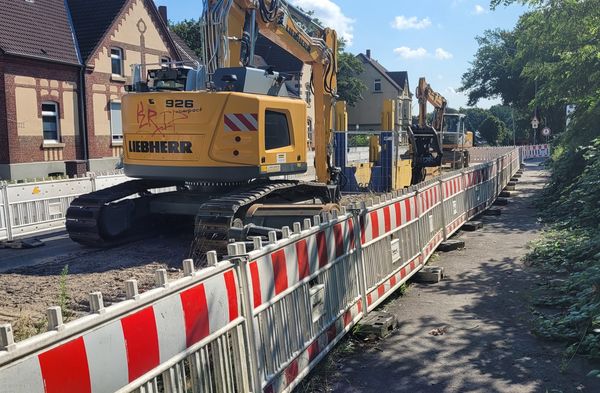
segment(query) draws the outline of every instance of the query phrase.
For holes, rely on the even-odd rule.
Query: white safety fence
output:
[[[453,234],[465,222],[489,207],[521,165],[519,149],[504,149],[488,161],[367,202],[347,206],[339,214],[318,216],[282,229],[283,239],[278,240],[272,231],[266,244],[258,237],[251,243],[229,244],[227,260],[219,261],[213,251],[206,256],[210,267],[195,272],[192,260],[183,261],[184,278],[168,283],[165,270],[157,270],[157,287],[139,295],[135,279],[126,281],[126,300],[104,308],[101,293],[90,293],[90,315],[63,325],[59,307],[48,309],[49,332],[15,343],[10,325],[0,326],[0,390],[10,392],[260,392],[290,392],[358,321],[389,296],[423,266],[439,244]]]
[[[64,228],[67,210],[72,200],[81,195],[122,183],[131,179],[120,173],[102,175],[93,175],[77,178],[13,184],[0,183],[0,240],[12,240],[22,237]]]
[[[547,144],[542,144],[538,145],[524,146],[521,148],[523,159],[538,158],[545,158],[550,157],[550,146]]]

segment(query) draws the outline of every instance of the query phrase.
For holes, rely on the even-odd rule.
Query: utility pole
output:
[[[516,146],[516,132],[515,125],[514,112],[514,108],[512,103],[511,106],[511,115],[512,119],[513,137],[513,146]]]

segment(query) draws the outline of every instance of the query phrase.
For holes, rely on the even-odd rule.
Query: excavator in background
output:
[[[466,115],[459,113],[445,113],[442,130],[443,156],[442,165],[447,165],[453,169],[461,169],[469,166],[469,148],[474,146],[473,139],[473,132],[466,130],[465,123]]]
[[[430,143],[434,150],[425,166],[431,168],[439,168],[427,171],[419,168],[413,171],[413,182],[424,180],[427,175],[439,175],[442,166],[447,166],[453,169],[467,167],[469,163],[469,153],[468,148],[473,146],[473,133],[465,130],[465,115],[458,113],[450,113],[447,101],[442,95],[434,91],[422,76],[415,93],[419,103],[419,110],[418,125],[411,130],[417,137],[421,136],[420,143],[420,149],[426,149],[425,143]],[[434,108],[433,118],[431,124],[427,124],[427,103],[431,104]]]
[[[154,69],[146,69],[147,65],[133,66],[133,80],[122,100],[124,143],[124,173],[135,180],[80,196],[73,201],[67,212],[66,228],[72,240],[88,246],[103,247],[126,243],[149,234],[152,230],[184,222],[194,222],[195,236],[189,257],[199,260],[211,249],[223,254],[229,241],[247,241],[253,236],[266,237],[273,231],[280,238],[284,232],[281,228],[325,212],[336,212],[340,198],[340,169],[332,165],[333,108],[335,104],[338,42],[336,31],[305,22],[297,23],[291,14],[300,12],[281,0],[204,0],[202,21],[203,35],[203,65],[195,68],[180,63],[164,64]],[[304,182],[280,179],[285,176],[307,172],[306,102],[287,93],[284,76],[270,68],[254,67],[254,49],[258,32],[312,68],[311,87],[314,93],[315,117],[314,121],[316,182]]]
[[[437,175],[441,170],[442,160],[443,154],[441,133],[447,101],[443,96],[433,90],[424,77],[420,77],[416,92],[416,97],[418,101],[419,108],[418,123],[409,128],[409,134],[413,147],[417,151],[413,151],[412,176],[411,184],[416,184],[425,180],[428,175]],[[434,108],[434,113],[431,125],[427,121],[427,103],[430,103]],[[428,168],[434,168],[428,172]]]

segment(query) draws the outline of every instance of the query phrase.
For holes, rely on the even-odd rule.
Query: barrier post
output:
[[[446,211],[445,207],[444,194],[443,179],[439,179],[438,184],[440,189],[441,201],[442,222],[443,228],[443,235],[444,241],[448,241],[447,225],[450,223],[447,223]]]
[[[8,197],[8,186],[5,182],[1,189],[3,195],[3,199],[4,203],[3,202],[5,222],[7,234],[7,241],[13,241],[12,224],[13,222],[11,212],[10,205]]]
[[[96,177],[97,176],[93,173],[89,175],[89,179],[91,183],[92,192],[98,191],[97,190]]]
[[[502,182],[501,177],[501,171],[502,173],[501,166],[501,160],[500,158],[496,158],[496,167],[497,165],[496,172],[496,196],[499,196],[502,191],[503,188],[501,182]]]
[[[242,297],[242,302],[241,313],[246,322],[246,326],[244,338],[248,352],[251,384],[254,392],[261,392],[261,384],[259,379],[257,350],[256,349],[256,337],[254,329],[254,320],[249,291],[250,286],[247,273],[248,271],[248,256],[246,252],[244,243],[239,243],[231,245],[230,250],[235,250],[232,261],[235,264],[238,271],[240,296]]]
[[[367,315],[368,310],[367,295],[367,291],[365,271],[363,256],[361,233],[361,226],[360,217],[361,213],[366,211],[366,203],[362,201],[361,205],[353,204],[349,206],[349,210],[352,215],[352,219],[354,236],[354,242],[356,249],[357,268],[359,289],[362,305],[363,305],[362,310],[363,318]]]

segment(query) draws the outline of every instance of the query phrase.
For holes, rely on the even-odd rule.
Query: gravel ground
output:
[[[467,242],[465,249],[439,255],[432,263],[445,268],[446,279],[437,284],[411,284],[405,294],[389,300],[382,308],[398,317],[399,328],[393,335],[375,343],[361,342],[353,338],[346,339],[330,354],[297,391],[302,392],[508,392],[600,392],[600,379],[585,377],[589,371],[600,367],[577,357],[569,361],[563,358],[564,345],[540,340],[531,334],[532,310],[531,301],[540,285],[556,277],[543,277],[520,260],[527,253],[527,244],[538,237],[541,229],[532,203],[548,176],[536,166],[529,166],[517,187],[519,193],[498,217],[483,217],[484,228],[476,232],[465,232],[458,235]],[[430,333],[435,329],[446,333],[435,336]],[[560,369],[563,364],[568,364],[565,371]]]
[[[46,309],[51,306],[64,305],[66,321],[88,313],[88,293],[96,291],[102,291],[105,305],[125,299],[125,280],[133,278],[137,279],[140,292],[153,287],[155,279],[155,271],[162,268],[167,269],[170,280],[183,276],[181,262],[186,256],[192,235],[170,234],[111,249],[90,249],[72,242],[64,233],[45,237],[46,246],[33,249],[12,250],[0,249],[0,323],[10,322],[14,325],[16,338],[20,340],[46,330]]]

